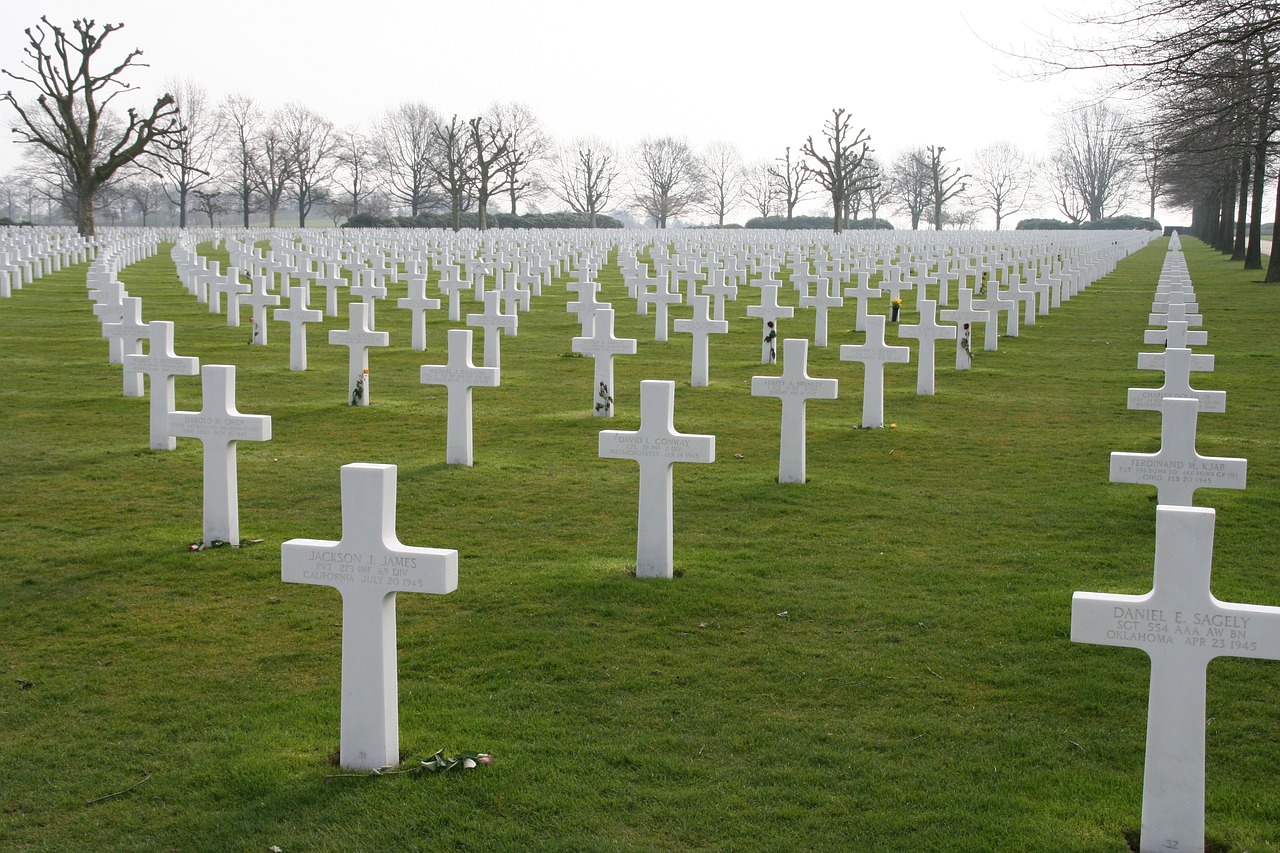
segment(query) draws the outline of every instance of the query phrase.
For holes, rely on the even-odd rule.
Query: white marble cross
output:
[[[612,307],[610,303],[601,301],[597,298],[599,287],[598,283],[591,281],[578,283],[580,288],[579,297],[576,301],[567,302],[566,311],[576,314],[577,320],[581,328],[581,336],[588,336],[591,320],[597,310]]]
[[[790,306],[783,306],[778,303],[777,298],[780,284],[766,283],[763,278],[760,283],[753,283],[753,286],[758,286],[761,292],[759,305],[747,306],[746,315],[760,318],[762,322],[761,332],[762,338],[761,363],[768,364],[776,362],[777,343],[780,339],[779,319],[794,317],[794,308]]]
[[[898,337],[918,339],[918,364],[917,395],[933,395],[935,391],[935,341],[942,339],[957,339],[957,330],[955,326],[947,325],[939,325],[936,321],[936,301],[924,298],[919,304],[920,320],[918,324],[901,325],[898,329]]]
[[[855,331],[866,331],[866,319],[868,315],[867,301],[872,298],[877,298],[882,294],[883,282],[876,289],[869,286],[870,270],[861,270],[856,273],[858,282],[855,287],[845,288],[843,292],[845,297],[855,298],[857,311],[855,326]],[[900,282],[905,286],[892,288],[892,298],[900,298],[898,295],[902,289],[909,289],[910,285],[904,282]]]
[[[1246,487],[1247,460],[1238,458],[1200,456],[1195,448],[1198,404],[1194,398],[1165,397],[1162,403],[1162,443],[1160,452],[1149,454],[1112,452],[1110,456],[1110,482],[1151,485],[1156,486],[1158,503],[1162,505],[1191,506],[1194,492],[1200,488],[1219,488],[1242,489]]]
[[[644,380],[641,384],[641,425],[636,432],[605,430],[599,433],[599,457],[604,458],[633,459],[639,463],[640,473],[636,573],[637,577],[673,578],[673,465],[678,462],[712,463],[715,458],[715,436],[677,433],[673,423],[675,386],[672,381]]]
[[[503,313],[501,309],[501,294],[496,291],[487,291],[484,297],[484,313],[466,315],[466,325],[474,327],[484,328],[483,365],[488,368],[501,368],[501,334],[515,336],[518,328],[518,315]]]
[[[327,317],[338,317],[338,306],[337,289],[341,287],[347,287],[348,283],[341,273],[340,264],[330,262],[327,266],[328,274],[317,279],[316,283],[324,288],[326,292],[326,305],[325,312]]]
[[[968,370],[972,362],[972,327],[974,323],[990,323],[990,312],[973,306],[973,290],[963,286],[958,289],[958,307],[954,309],[944,309],[939,313],[942,320],[956,324],[960,330],[956,338],[956,348],[955,369],[960,370]]]
[[[801,308],[815,308],[815,327],[813,343],[817,347],[826,347],[828,343],[828,312],[830,308],[842,308],[845,300],[841,297],[832,293],[829,279],[824,276],[813,276],[809,278],[817,285],[813,294],[804,293],[799,296],[799,304]]]
[[[226,315],[228,327],[238,328],[241,322],[240,311],[240,298],[244,295],[251,293],[253,288],[251,284],[242,282],[239,269],[233,266],[228,268],[228,273],[219,291],[227,295]],[[215,300],[211,297],[210,301],[211,309]]]
[[[637,339],[618,339],[614,334],[615,312],[613,308],[601,308],[588,320],[590,333],[572,339],[571,350],[594,359],[594,379],[595,397],[593,417],[613,417],[616,412],[614,393],[614,372],[613,359],[615,355],[634,355],[637,351]]]
[[[171,436],[200,439],[203,446],[203,541],[207,546],[217,539],[238,548],[240,540],[239,528],[236,443],[240,441],[266,441],[271,439],[271,417],[241,414],[235,406],[235,365],[204,365],[201,370],[203,403],[200,412],[174,411],[168,416],[168,430]]]
[[[668,338],[668,307],[673,304],[681,304],[684,296],[678,291],[674,292],[667,289],[665,277],[660,276],[656,291],[642,293],[639,297],[639,304],[646,309],[640,313],[647,313],[647,306],[651,303],[655,305],[655,342],[666,342]]]
[[[445,385],[447,390],[446,464],[473,466],[473,446],[472,387],[497,387],[501,383],[498,367],[476,367],[472,361],[472,331],[468,329],[450,329],[447,334],[448,362],[444,365],[422,365],[420,371],[420,383]],[[495,296],[491,290],[487,296]]]
[[[738,289],[736,285],[732,284],[727,281],[725,270],[714,266],[710,271],[710,282],[702,287],[703,294],[713,297],[713,307],[712,318],[718,320],[725,320],[725,303],[726,299],[736,302]]]
[[[239,303],[252,306],[251,319],[253,331],[251,344],[266,346],[268,342],[268,335],[266,319],[266,307],[279,305],[281,301],[280,295],[267,291],[269,278],[262,276],[254,276],[251,292],[240,296]]]
[[[1017,302],[1000,289],[998,282],[991,278],[985,285],[985,294],[980,301],[980,309],[988,311],[990,319],[985,323],[984,346],[985,351],[998,351],[998,343],[1000,319],[1000,313],[1004,311],[1009,312],[1012,318],[1009,323],[1016,326]]]
[[[399,764],[398,691],[395,596],[398,591],[445,595],[458,589],[458,551],[402,545],[396,534],[396,467],[392,465],[350,464],[341,467],[342,535],[340,542],[294,538],[281,545],[282,581],[335,587],[341,592],[343,608],[340,765],[353,770],[374,770]]]
[[[838,395],[838,380],[813,378],[807,372],[808,341],[804,339],[785,339],[783,343],[783,371],[781,377],[752,376],[751,392],[753,396],[772,396],[781,399],[782,409],[778,483],[804,483],[806,479],[806,406],[809,399],[836,399]]]
[[[353,282],[349,288],[349,293],[353,296],[360,298],[367,307],[368,325],[370,329],[376,328],[376,301],[387,297],[387,287],[379,281],[375,270],[369,269],[359,269],[358,274],[358,280]]]
[[[118,340],[121,354],[120,363],[124,364],[124,357],[128,355],[138,355],[142,353],[142,339],[149,339],[150,325],[141,321],[142,298],[129,296],[123,298],[120,322],[103,325],[104,333]],[[143,374],[124,368],[123,373],[123,397],[134,398],[144,396]]]
[[[462,290],[473,288],[472,281],[461,273],[460,267],[456,264],[447,263],[437,285],[448,298],[448,317],[451,322],[460,322],[460,294]]]
[[[886,363],[910,363],[910,348],[903,346],[888,346],[885,341],[885,316],[871,313],[867,318],[865,343],[858,345],[841,345],[839,360],[859,362],[865,365],[863,389],[862,428],[879,428],[884,426],[883,404],[884,400],[884,368]]]
[[[710,307],[710,297],[705,295],[693,295],[692,302],[694,316],[690,319],[678,319],[673,322],[674,331],[678,333],[690,333],[693,337],[691,368],[691,387],[705,387],[709,385],[709,335],[714,334],[726,334],[729,330],[728,320],[713,320],[709,315]]]
[[[370,399],[369,347],[389,347],[389,333],[374,331],[370,326],[367,319],[368,306],[362,302],[348,303],[349,327],[345,330],[338,329],[329,331],[329,344],[349,347],[348,397],[351,406],[368,406]]]
[[[168,414],[176,409],[174,376],[193,376],[199,374],[199,359],[195,357],[179,357],[174,352],[174,324],[170,321],[150,321],[148,355],[131,354],[124,358],[124,370],[139,374],[146,374],[150,380],[150,448],[156,450],[174,450],[177,441],[168,432]]]
[[[1203,316],[1199,314],[1188,313],[1185,304],[1169,304],[1167,313],[1150,313],[1149,318],[1149,325],[1156,326],[1163,326],[1175,321],[1186,322],[1191,326],[1198,326],[1203,325]]]
[[[307,367],[307,345],[305,324],[324,320],[322,310],[306,308],[306,295],[307,289],[305,285],[289,289],[290,299],[288,308],[273,310],[273,320],[287,322],[290,327],[290,371],[305,371]]]
[[[397,306],[411,311],[411,349],[415,351],[426,351],[426,311],[437,310],[441,307],[440,299],[426,297],[426,275],[414,275],[408,279],[408,295],[397,299]]]
[[[1169,321],[1164,328],[1144,330],[1144,344],[1163,345],[1169,348],[1187,348],[1193,346],[1203,346],[1207,344],[1207,330],[1190,330],[1188,322],[1184,321]]]
[[[1154,389],[1132,388],[1128,389],[1128,408],[1136,410],[1160,410],[1165,397],[1191,397],[1199,401],[1199,410],[1207,412],[1225,412],[1226,393],[1222,391],[1201,391],[1190,387],[1190,373],[1194,371],[1209,372],[1213,370],[1214,356],[1210,354],[1195,354],[1188,348],[1168,348],[1162,353],[1140,353],[1138,357],[1138,369],[1163,370],[1164,381],[1161,387]]]
[[[1159,506],[1157,510],[1153,590],[1143,595],[1074,592],[1072,604],[1071,639],[1076,642],[1136,648],[1148,653],[1151,663],[1140,847],[1143,853],[1204,852],[1205,800],[1206,669],[1209,662],[1219,656],[1280,659],[1280,607],[1220,602],[1210,591],[1215,512],[1206,508]]]

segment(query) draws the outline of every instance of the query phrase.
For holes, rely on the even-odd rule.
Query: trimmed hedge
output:
[[[1163,230],[1161,225],[1156,219],[1127,215],[1123,215],[1092,221],[1086,221],[1078,225],[1065,221],[1053,219],[1025,219],[1018,222],[1014,230]]]
[[[505,213],[491,213],[487,215],[488,228],[570,229],[589,228],[589,219],[587,215],[570,212],[558,212],[546,214],[533,214],[513,215]],[[343,228],[452,228],[452,218],[450,213],[426,213],[413,217],[378,217],[366,214],[353,215],[344,223]],[[619,229],[623,227],[621,221],[599,213],[596,218],[597,228]],[[465,211],[460,218],[461,228],[474,229],[478,227],[478,213]]]
[[[796,230],[804,230],[811,229],[831,231],[834,225],[833,217],[807,216],[794,216],[790,228]],[[786,230],[788,226],[785,217],[771,216],[766,218],[755,217],[746,221],[745,228],[752,229]],[[893,230],[894,226],[886,220],[877,218],[852,220],[846,223],[845,230]]]

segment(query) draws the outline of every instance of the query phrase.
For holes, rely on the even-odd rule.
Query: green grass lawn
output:
[[[859,430],[862,367],[838,361],[838,344],[855,342],[852,305],[832,312],[830,347],[810,349],[810,374],[840,379],[840,399],[809,403],[808,484],[777,484],[779,401],[750,397],[750,377],[778,372],[759,364],[759,321],[744,315],[755,294],[728,305],[732,333],[711,339],[711,387],[689,388],[690,335],[653,342],[653,318],[637,316],[612,265],[599,278],[618,311],[617,334],[640,339],[638,354],[616,359],[616,419],[593,419],[592,362],[570,354],[576,324],[561,280],[521,315],[519,336],[503,340],[501,388],[475,390],[475,467],[445,466],[445,388],[418,384],[420,364],[444,362],[444,312],[430,315],[427,353],[410,351],[408,313],[382,302],[377,315],[393,346],[371,352],[371,407],[346,406],[346,351],[310,325],[309,371],[289,373],[288,326],[272,322],[268,348],[186,295],[164,250],[120,274],[148,320],[174,321],[177,353],[237,367],[239,410],[273,417],[273,441],[239,444],[241,533],[257,546],[187,552],[201,534],[201,444],[182,438],[173,453],[148,450],[147,400],[126,398],[84,291],[85,266],[48,276],[0,303],[0,667],[0,850],[79,851],[601,850],[1124,851],[1139,826],[1149,664],[1142,652],[1069,642],[1072,591],[1147,592],[1154,553],[1154,488],[1108,483],[1108,453],[1159,448],[1160,415],[1125,410],[1126,388],[1159,386],[1160,374],[1135,369],[1146,323],[1167,241],[1159,240],[993,354],[976,347],[973,370],[954,372],[949,342],[939,343],[936,397],[915,396],[915,363],[886,369],[886,430]],[[280,582],[280,544],[289,538],[340,538],[339,466],[356,461],[399,466],[398,534],[405,544],[459,550],[460,588],[450,596],[404,595],[397,599],[401,744],[405,759],[470,750],[493,753],[494,765],[465,773],[337,779],[341,605],[336,590]],[[1199,417],[1198,452],[1249,459],[1247,491],[1199,491],[1196,504],[1218,508],[1213,591],[1222,600],[1280,605],[1279,291],[1191,239],[1184,242],[1217,371],[1193,376],[1197,387],[1227,391],[1227,412]],[[1209,667],[1206,833],[1220,850],[1280,852],[1280,663],[1222,658]],[[676,429],[716,435],[716,463],[676,466],[675,581],[634,579],[637,465],[596,457],[599,429],[636,429],[640,379],[676,380]],[[178,408],[200,409],[199,379],[178,378]],[[782,337],[812,334],[812,312],[782,323]]]

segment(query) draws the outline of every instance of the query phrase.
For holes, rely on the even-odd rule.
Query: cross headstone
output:
[[[1196,440],[1198,403],[1194,398],[1165,397],[1162,402],[1162,441],[1160,452],[1149,454],[1112,452],[1110,458],[1110,482],[1154,485],[1157,489],[1157,502],[1162,505],[1191,506],[1194,491],[1200,488],[1245,489],[1247,462],[1243,458],[1207,457],[1199,455],[1195,448]]]
[[[884,426],[883,404],[884,400],[884,368],[887,363],[910,363],[910,348],[903,346],[888,346],[885,341],[885,316],[871,313],[867,318],[865,343],[858,345],[841,345],[839,360],[859,362],[865,365],[863,389],[862,428],[879,428]]]
[[[729,330],[728,320],[713,320],[709,315],[710,307],[710,297],[705,295],[692,296],[693,318],[675,320],[673,326],[676,332],[693,334],[693,343],[691,365],[691,387],[705,387],[709,385],[709,335],[714,334],[726,334]]]
[[[411,311],[411,349],[415,351],[426,351],[426,311],[437,310],[441,307],[440,299],[426,297],[426,276],[411,276],[408,282],[408,295],[397,299],[397,306]]]
[[[200,439],[203,446],[203,542],[207,545],[220,540],[238,548],[240,540],[239,529],[236,442],[241,441],[266,441],[271,439],[271,417],[241,414],[235,406],[235,365],[204,365],[201,371],[203,403],[200,412],[177,411],[169,413],[168,430],[171,436]]]
[[[778,483],[804,483],[806,479],[806,408],[808,399],[836,399],[838,395],[838,380],[812,378],[807,372],[808,341],[804,339],[785,339],[783,343],[783,374],[779,377],[753,376],[751,390],[752,396],[772,396],[781,399],[782,409]]]
[[[1144,344],[1163,345],[1169,348],[1188,348],[1192,346],[1203,346],[1207,344],[1207,330],[1190,330],[1188,322],[1184,321],[1168,321],[1164,328],[1144,330]]]
[[[614,394],[614,378],[613,359],[615,355],[631,355],[637,353],[637,339],[618,339],[614,334],[615,312],[613,308],[602,308],[595,312],[591,320],[591,334],[572,339],[571,351],[593,358],[595,398],[593,413],[594,417],[613,417],[616,413]]]
[[[279,294],[267,292],[267,286],[270,278],[262,276],[254,276],[251,292],[239,297],[239,303],[250,305],[252,309],[252,326],[253,332],[250,344],[266,346],[268,342],[268,336],[266,318],[266,307],[279,305],[281,301]]]
[[[444,265],[442,274],[437,284],[443,294],[448,297],[448,317],[451,322],[460,322],[460,294],[463,289],[471,289],[473,285],[471,280],[462,274],[459,265],[450,263]]]
[[[376,301],[387,297],[387,287],[379,282],[375,271],[371,269],[360,269],[358,273],[358,280],[353,282],[349,288],[349,293],[353,296],[359,297],[367,308],[367,321],[370,329],[376,328]]]
[[[423,365],[420,370],[420,383],[425,384],[441,384],[447,387],[447,404],[446,463],[469,466],[473,465],[473,447],[472,387],[497,387],[499,383],[499,369],[495,367],[476,367],[472,361],[472,331],[468,329],[450,329],[447,335],[448,361],[446,365]]]
[[[1190,372],[1195,371],[1209,372],[1213,370],[1214,357],[1210,354],[1196,354],[1187,348],[1168,348],[1162,353],[1140,353],[1138,359],[1138,369],[1163,370],[1165,382],[1157,389],[1132,388],[1128,390],[1128,408],[1136,410],[1161,410],[1165,397],[1192,397],[1199,401],[1199,410],[1207,412],[1225,412],[1226,396],[1225,391],[1201,391],[1190,386]]]
[[[348,304],[349,326],[346,330],[337,329],[329,331],[329,344],[349,347],[348,396],[351,406],[368,406],[370,401],[370,378],[368,352],[370,347],[389,347],[389,333],[371,330],[367,320],[368,306],[361,302],[352,302]]]
[[[289,288],[290,299],[289,308],[273,310],[273,319],[279,322],[284,321],[290,325],[290,371],[305,371],[307,367],[307,345],[305,325],[312,322],[319,322],[323,320],[323,313],[318,309],[309,309],[306,305],[306,285]]]
[[[761,364],[775,363],[779,331],[778,320],[782,318],[791,318],[794,314],[794,308],[780,305],[777,300],[780,284],[759,283],[761,301],[759,305],[748,306],[746,312],[748,316],[757,317],[762,320],[762,339]]]
[[[606,430],[599,433],[599,457],[631,459],[639,463],[640,475],[636,571],[637,577],[673,578],[673,465],[678,462],[712,463],[715,458],[715,436],[677,433],[673,424],[675,385],[672,381],[644,380],[641,384],[641,423],[637,432]]]
[[[824,276],[812,277],[816,286],[814,294],[803,293],[799,298],[800,308],[815,308],[815,327],[813,343],[817,347],[826,347],[828,343],[828,309],[842,307],[844,303],[844,298],[831,292],[830,281]]]
[[[338,542],[295,538],[281,545],[282,581],[335,587],[342,594],[343,610],[340,765],[353,770],[374,770],[399,764],[398,693],[395,598],[397,591],[447,595],[458,588],[458,551],[402,545],[396,534],[396,467],[392,465],[350,464],[341,467],[342,537]]]
[[[1215,512],[1207,508],[1158,506],[1153,589],[1144,595],[1075,592],[1072,600],[1071,641],[1134,648],[1147,652],[1151,662],[1140,846],[1141,853],[1202,853],[1205,849],[1205,784],[1206,672],[1209,661],[1220,656],[1280,659],[1280,608],[1218,601],[1210,591]]]
[[[958,307],[954,309],[945,309],[939,313],[942,320],[957,324],[960,333],[956,336],[956,348],[955,369],[960,370],[968,370],[972,362],[972,328],[975,323],[989,324],[990,312],[973,306],[973,290],[963,286],[958,289]]]
[[[920,323],[901,325],[897,331],[900,337],[917,339],[919,341],[917,362],[918,368],[917,395],[933,395],[935,391],[935,342],[940,339],[957,339],[957,330],[955,326],[939,325],[936,321],[936,304],[934,300],[924,299],[919,302]]]
[[[199,374],[199,359],[195,357],[179,357],[174,352],[174,324],[170,321],[150,321],[148,355],[131,354],[125,357],[124,370],[147,375],[150,380],[150,448],[156,450],[174,450],[177,442],[168,430],[168,415],[176,408],[174,376],[193,376]]]
[[[338,307],[337,288],[348,286],[348,281],[341,275],[340,264],[330,263],[327,266],[327,275],[317,278],[316,283],[324,288],[326,293],[326,305],[325,312],[327,317],[338,317]]]
[[[496,291],[487,291],[484,297],[485,312],[478,314],[467,314],[466,325],[484,328],[483,365],[488,368],[501,368],[500,334],[515,335],[518,327],[518,316],[514,314],[504,314],[501,309],[501,295]]]
[[[150,325],[141,321],[141,297],[123,297],[120,322],[104,325],[104,333],[120,341],[121,355],[120,363],[124,364],[124,357],[128,355],[137,355],[142,353],[142,340],[149,338]],[[123,397],[134,398],[144,396],[143,375],[126,367],[123,371]]]
[[[873,288],[869,286],[870,271],[862,270],[857,273],[858,284],[854,287],[844,288],[844,296],[855,298],[857,311],[855,326],[855,331],[866,331],[866,321],[868,314],[867,300],[881,296],[882,291],[879,287]],[[892,298],[898,298],[896,289]]]
[[[668,290],[665,283],[666,279],[661,277],[656,291],[641,294],[639,298],[639,304],[646,308],[640,313],[646,313],[649,303],[655,304],[655,342],[666,342],[668,338],[668,305],[679,304],[684,300],[682,294]]]
[[[989,313],[989,320],[985,323],[984,346],[985,351],[998,351],[999,324],[1001,311],[1009,312],[1013,318],[1010,322],[1016,325],[1017,302],[1000,289],[998,282],[993,279],[985,283],[985,294],[980,301],[980,307]]]

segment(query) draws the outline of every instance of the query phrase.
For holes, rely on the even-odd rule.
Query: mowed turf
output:
[[[1142,593],[1151,588],[1155,489],[1108,483],[1108,453],[1159,448],[1160,415],[1126,410],[1126,388],[1159,386],[1160,374],[1135,368],[1153,295],[1168,241],[1160,240],[990,354],[977,333],[973,370],[954,372],[950,343],[939,343],[936,396],[915,396],[915,341],[912,364],[887,367],[885,415],[895,428],[860,430],[862,367],[838,361],[838,345],[858,342],[852,304],[832,312],[830,347],[810,349],[810,374],[840,379],[840,399],[808,405],[808,484],[777,484],[779,401],[750,396],[750,377],[779,373],[759,363],[761,324],[744,311],[759,298],[745,287],[729,309],[731,334],[711,338],[710,388],[689,388],[690,336],[654,343],[652,315],[638,317],[613,264],[599,276],[622,336],[639,338],[639,354],[616,359],[616,419],[593,419],[592,361],[571,355],[576,326],[562,278],[543,293],[503,345],[501,388],[475,390],[475,467],[445,466],[445,388],[418,384],[420,365],[445,362],[444,313],[430,314],[427,353],[409,349],[409,314],[385,300],[376,314],[393,345],[371,352],[371,407],[346,406],[346,349],[326,344],[346,318],[309,326],[309,371],[289,372],[288,326],[271,322],[268,347],[249,346],[250,325],[230,329],[179,285],[167,248],[119,275],[150,320],[174,321],[177,353],[236,367],[239,410],[273,417],[273,440],[239,445],[241,531],[255,546],[188,552],[201,533],[201,444],[180,438],[176,452],[149,451],[147,399],[125,399],[85,291],[84,265],[43,278],[0,303],[0,732],[0,849],[71,851],[599,850],[1124,851],[1139,826],[1149,664],[1142,652],[1069,642],[1072,591]],[[397,598],[401,741],[405,759],[470,750],[493,753],[493,766],[439,775],[337,778],[341,608],[336,590],[280,582],[280,543],[291,538],[340,538],[339,466],[356,461],[399,466],[398,536],[406,544],[459,550],[460,589],[449,596],[406,594]],[[1183,240],[1217,370],[1192,376],[1196,387],[1227,391],[1227,412],[1199,417],[1198,452],[1249,459],[1248,490],[1197,492],[1196,505],[1218,508],[1212,591],[1222,600],[1280,606],[1279,291],[1193,240]],[[1221,658],[1208,669],[1207,832],[1216,850],[1280,851],[1280,663]],[[717,462],[675,468],[675,581],[634,579],[637,465],[596,457],[599,429],[636,429],[641,379],[676,380],[676,429],[717,436]],[[178,408],[200,409],[199,378],[178,378]],[[781,337],[812,335],[812,312],[781,322]]]

